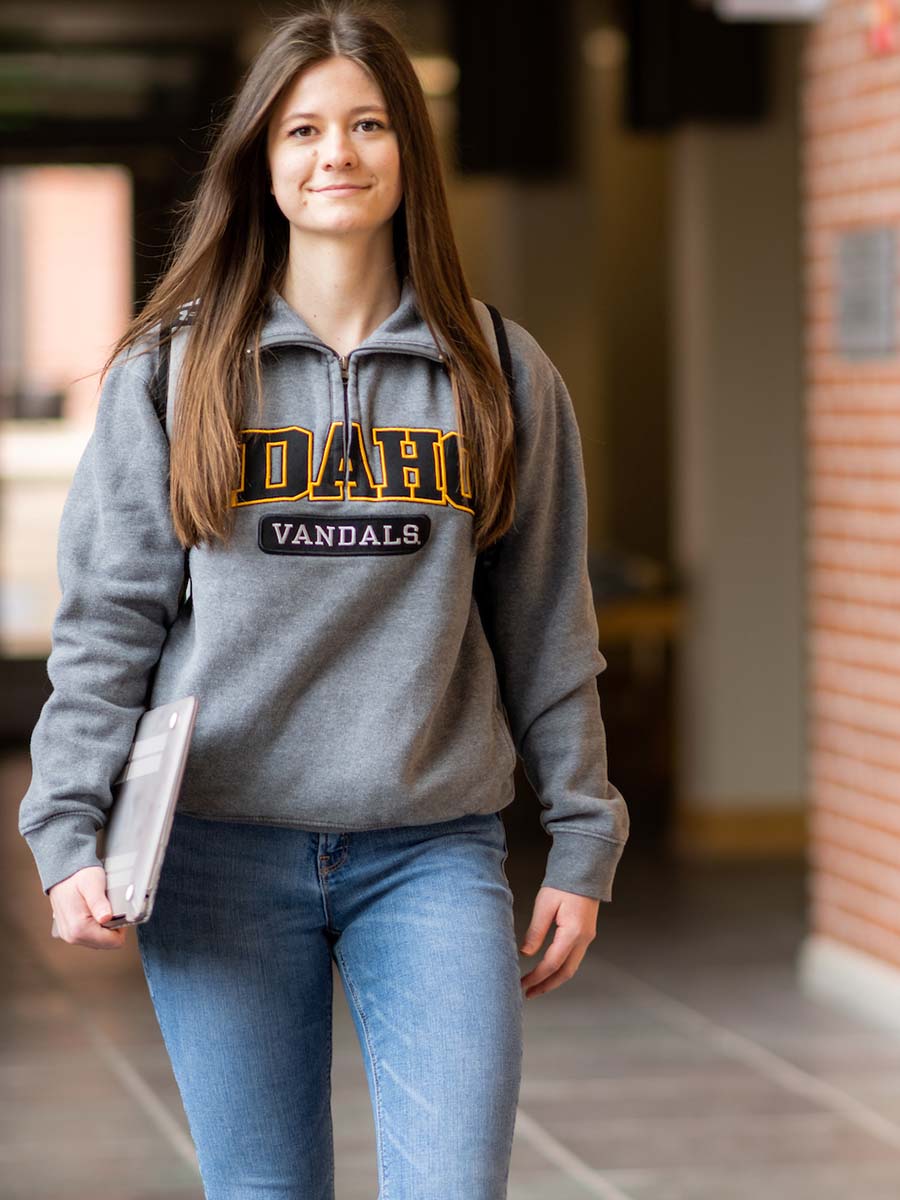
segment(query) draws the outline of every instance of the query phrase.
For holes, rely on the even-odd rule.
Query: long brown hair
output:
[[[392,221],[397,278],[409,273],[422,316],[442,350],[453,388],[459,432],[467,449],[475,512],[473,538],[479,551],[500,537],[513,522],[516,474],[514,419],[505,378],[480,331],[453,235],[439,156],[421,85],[382,5],[368,0],[319,0],[317,7],[278,21],[244,76],[227,116],[219,126],[196,192],[178,217],[168,266],[104,364],[101,381],[119,353],[161,328],[165,338],[180,307],[199,297],[182,364],[170,455],[170,503],[176,535],[185,548],[210,539],[230,540],[236,511],[229,502],[240,475],[239,432],[252,383],[261,414],[263,401],[258,341],[270,288],[280,288],[288,263],[289,227],[267,186],[266,133],[271,110],[302,69],[335,56],[346,56],[367,71],[380,88],[398,138],[404,194]]]

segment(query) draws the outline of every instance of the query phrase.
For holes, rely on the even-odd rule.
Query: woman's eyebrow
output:
[[[367,111],[379,111],[386,114],[387,110],[384,107],[377,104],[363,105],[355,107],[348,112],[350,116]],[[321,114],[309,112],[294,112],[285,117],[281,124],[298,119],[315,119],[319,118]]]

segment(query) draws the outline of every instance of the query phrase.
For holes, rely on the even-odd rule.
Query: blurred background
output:
[[[509,1193],[514,1199],[705,1200],[900,1196],[900,360],[897,309],[900,208],[900,3],[851,0],[396,0],[399,26],[427,95],[445,164],[455,227],[473,293],[530,329],[563,374],[579,417],[590,502],[590,564],[606,671],[598,678],[613,780],[628,800],[633,830],[596,938],[574,980],[526,1004],[526,1055]],[[50,689],[45,667],[58,592],[55,539],[62,505],[95,416],[97,369],[162,267],[176,204],[194,191],[210,134],[272,19],[303,6],[250,0],[5,1],[0,14],[0,780],[6,820],[0,845],[6,877],[0,1196],[79,1199],[102,1185],[117,1198],[202,1197],[188,1130],[131,937],[122,953],[103,955],[49,939],[50,908],[15,817],[30,776],[28,737]],[[359,1044],[337,986],[333,1094],[339,1198],[375,1195],[375,1142]],[[518,931],[525,932],[549,844],[520,764],[517,803],[505,810]]]

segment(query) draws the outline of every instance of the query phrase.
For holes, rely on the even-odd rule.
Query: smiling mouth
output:
[[[352,192],[363,190],[365,190],[365,185],[337,185],[326,188],[318,189],[314,189],[315,191],[325,193]]]

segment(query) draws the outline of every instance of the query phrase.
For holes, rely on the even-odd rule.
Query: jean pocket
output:
[[[517,763],[518,757],[516,746],[505,710],[498,700],[494,713],[494,718],[505,753],[509,771],[514,771]]]
[[[500,810],[497,810],[494,814],[499,826],[503,855],[502,861],[505,862],[509,854],[508,846],[505,823]]]

